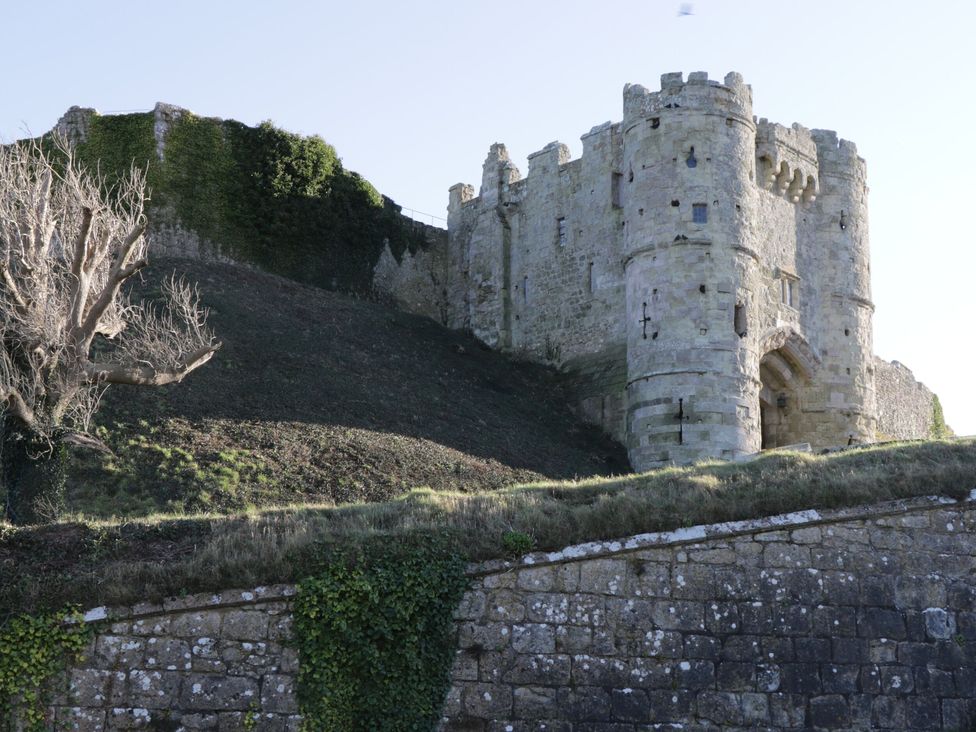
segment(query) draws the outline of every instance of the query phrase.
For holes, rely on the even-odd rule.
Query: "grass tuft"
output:
[[[153,516],[135,521],[90,519],[80,515],[60,525],[19,529],[0,524],[0,610],[7,612],[38,611],[77,601],[86,605],[123,604],[187,593],[303,579],[310,563],[339,547],[377,537],[391,541],[416,531],[445,535],[470,560],[504,557],[521,548],[554,549],[570,544],[703,524],[755,518],[806,509],[834,509],[927,495],[965,498],[976,485],[976,439],[883,445],[823,456],[777,452],[745,464],[707,463],[685,468],[671,468],[625,477],[535,483],[488,493],[440,492],[420,488],[388,502],[290,507],[229,515]]]

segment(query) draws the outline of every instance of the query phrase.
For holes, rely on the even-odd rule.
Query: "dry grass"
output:
[[[0,528],[0,608],[7,612],[38,609],[72,601],[86,605],[119,604],[183,593],[297,580],[333,546],[375,540],[389,541],[408,532],[436,532],[450,536],[471,560],[505,556],[501,538],[509,530],[528,534],[538,549],[552,549],[575,543],[692,525],[753,518],[804,509],[838,508],[931,494],[963,498],[976,486],[976,440],[970,440],[896,444],[821,456],[791,453],[771,454],[746,465],[711,463],[618,478],[531,484],[485,494],[416,490],[398,499],[382,503],[335,506],[302,506],[231,516],[172,517],[162,515],[136,521],[94,521],[79,517],[68,523],[33,529]]]

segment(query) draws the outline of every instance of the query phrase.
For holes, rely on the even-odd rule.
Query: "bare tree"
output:
[[[5,517],[15,523],[34,523],[56,517],[63,506],[66,443],[97,447],[101,444],[86,432],[100,395],[108,384],[159,385],[176,382],[208,361],[219,346],[205,324],[206,314],[200,307],[195,289],[174,278],[163,287],[164,301],[160,305],[130,302],[121,291],[123,283],[147,265],[145,178],[136,167],[109,191],[100,177],[89,174],[78,165],[68,144],[60,140],[52,154],[45,153],[37,142],[29,141],[0,147],[0,416],[2,420],[2,478],[6,493]]]

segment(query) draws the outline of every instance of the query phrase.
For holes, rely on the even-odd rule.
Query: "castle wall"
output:
[[[764,448],[808,440],[815,448],[873,440],[876,416],[872,354],[865,170],[854,146],[830,132],[787,127],[752,117],[752,90],[733,72],[720,83],[699,72],[663,75],[660,92],[629,84],[625,89],[623,122],[601,125],[583,137],[583,157],[570,161],[567,147],[555,142],[529,157],[529,173],[523,180],[501,144],[491,147],[478,198],[470,186],[455,186],[449,208],[448,323],[472,329],[486,343],[579,373],[581,412],[627,443],[633,466],[638,470],[707,457],[732,458]],[[617,360],[626,357],[625,377]]]
[[[976,618],[971,573],[976,565],[976,511],[972,502],[950,506],[924,502],[820,514],[814,511],[762,521],[690,529],[533,555],[513,567],[485,574],[466,596],[458,612],[460,647],[442,729],[447,732],[555,730],[744,729],[964,729],[976,719]]]
[[[934,394],[923,384],[917,381],[910,369],[897,361],[889,362],[875,356],[874,363],[878,413],[877,431],[879,439],[926,439],[930,437],[933,424]]]
[[[441,729],[445,732],[596,730],[635,732],[661,725],[716,729],[968,729],[976,720],[976,592],[970,578],[976,566],[976,494],[960,504],[934,498],[826,512],[817,511],[598,542],[470,567],[472,584],[455,613],[458,647]],[[166,599],[162,602],[89,611],[88,617],[105,619],[50,710],[58,728],[95,732],[135,729],[286,731],[301,729],[294,689],[300,660],[290,646],[292,585]]]

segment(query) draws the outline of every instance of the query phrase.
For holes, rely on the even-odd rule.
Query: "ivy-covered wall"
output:
[[[335,148],[317,136],[305,137],[279,129],[269,121],[252,128],[236,121],[200,117],[180,108],[159,104],[152,112],[103,116],[93,110],[71,109],[57,126],[72,138],[78,158],[91,169],[101,171],[108,187],[134,164],[145,171],[151,193],[151,223],[157,235],[164,238],[175,230],[190,231],[217,253],[296,280],[333,289],[361,293],[371,291],[373,270],[386,245],[397,259],[424,246],[432,232],[399,214],[399,206],[379,194],[366,179],[344,168]]]

